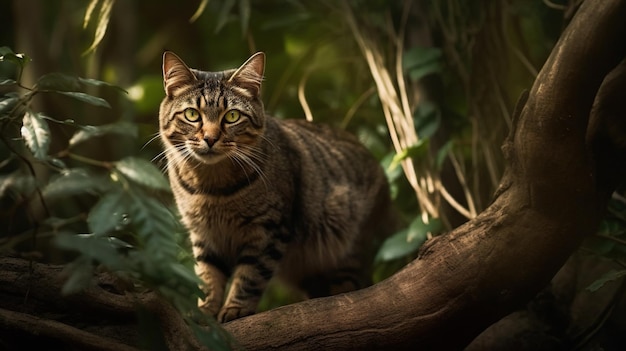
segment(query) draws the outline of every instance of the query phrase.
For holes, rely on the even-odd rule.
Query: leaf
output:
[[[611,270],[603,275],[602,277],[595,281],[585,289],[591,292],[594,292],[598,290],[603,287],[606,283],[617,280],[625,276],[626,276],[626,270]]]
[[[127,93],[127,91],[121,87],[104,81],[89,78],[77,77],[78,81],[83,84],[98,87],[103,87],[101,86],[113,88],[122,92]]]
[[[67,91],[57,91],[57,93],[68,96],[73,98],[90,104],[96,106],[111,108],[110,104],[105,100],[101,98],[90,95],[85,93],[72,91],[71,92]]]
[[[170,191],[169,183],[161,171],[149,161],[135,157],[127,157],[115,163],[115,168],[122,174],[134,182],[148,187],[154,189],[166,191]]]
[[[193,15],[192,16],[189,21],[191,23],[195,22],[202,14],[205,10],[205,9],[208,4],[209,0],[202,0],[200,4]]]
[[[65,271],[69,273],[69,276],[62,288],[60,292],[64,295],[69,295],[81,292],[90,286],[92,282],[94,270],[91,260],[86,257],[80,257],[80,258],[71,263],[66,266]],[[64,243],[59,244],[59,242],[63,242],[67,238],[72,236],[69,234],[57,236],[57,245],[61,247]],[[69,249],[73,249],[71,246]]]
[[[47,122],[38,114],[29,111],[25,113],[23,120],[23,125],[21,129],[21,134],[27,146],[36,158],[41,160],[46,159],[50,142],[50,131]]]
[[[417,217],[411,224],[409,228],[409,232],[407,234],[407,241],[420,240],[425,240],[429,234],[433,234],[439,232],[442,228],[442,223],[440,219],[436,218],[429,218],[429,223],[424,223],[421,217]]]
[[[54,73],[49,73],[42,76],[37,80],[37,85],[38,89],[42,90],[63,91],[72,91],[80,89],[78,78],[65,74],[58,72],[52,72]]]
[[[195,287],[202,282],[192,269],[184,265],[176,262],[170,264],[170,267],[173,273],[174,273],[180,277],[185,281],[193,283]]]
[[[11,79],[7,79],[0,81],[0,86],[2,86],[15,85],[17,82],[15,80]]]
[[[408,158],[417,158],[425,155],[428,149],[428,143],[421,139],[417,144],[411,146],[403,150],[395,155],[394,156],[389,166],[389,169],[392,170],[396,168],[402,161]]]
[[[229,20],[230,14],[236,2],[235,0],[225,0],[222,5],[222,6],[218,15],[218,21],[216,26],[215,31],[216,34],[220,32]]]
[[[86,9],[86,10],[83,22],[83,29],[86,29],[91,19],[93,12],[97,6],[99,2],[99,0],[91,0],[91,1]]]
[[[437,170],[441,170],[442,167],[449,153],[453,147],[455,143],[453,139],[452,139],[447,142],[437,151],[435,164]]]
[[[420,139],[427,139],[433,136],[438,129],[441,123],[441,114],[439,109],[434,104],[430,103],[422,103],[416,110],[413,117],[417,134]]]
[[[101,236],[94,234],[70,234],[66,233],[57,235],[55,242],[58,247],[62,249],[77,251],[83,256],[91,260],[95,260],[105,265],[112,270],[118,270],[124,267],[124,263],[122,257],[118,252],[118,247],[125,247],[129,245],[118,239],[106,236]],[[120,242],[125,243],[120,245]]]
[[[106,191],[110,186],[107,178],[95,176],[84,169],[77,168],[66,171],[46,185],[42,192],[44,197],[47,199],[56,199],[85,193],[96,194]]]
[[[12,62],[19,65],[22,68],[29,62],[31,61],[30,57],[22,53],[16,53],[8,47],[4,46],[0,48],[0,62]]]
[[[7,46],[1,46],[0,49],[0,56],[3,56],[7,54],[12,54],[14,53],[12,49]]]
[[[97,126],[86,126],[75,133],[69,141],[69,146],[73,147],[79,144],[95,137],[98,137],[109,134],[114,134],[128,136],[133,138],[137,138],[138,131],[137,126],[132,123],[123,121],[121,122]]]
[[[32,193],[36,187],[36,181],[34,177],[30,174],[25,174],[18,170],[17,170],[7,175],[0,176],[0,198],[4,198],[8,193],[27,194]]]
[[[19,100],[19,98],[15,97],[10,97],[6,98],[3,98],[0,102],[0,115],[1,115],[13,109],[16,104]]]
[[[116,0],[102,0],[102,4],[100,8],[99,14],[93,41],[91,45],[82,55],[85,55],[95,50],[105,36],[111,14],[111,11]],[[88,23],[95,8],[94,2],[97,0],[92,0],[92,3],[88,6],[86,14],[84,23]]]
[[[174,259],[177,257],[178,247],[175,240],[176,224],[175,218],[166,206],[154,198],[147,196],[142,192],[130,191],[127,205],[129,218],[135,226],[140,239],[148,252],[151,247],[154,251],[152,255],[157,255]]]
[[[437,219],[431,219],[430,224],[424,224],[421,217],[417,217],[410,225],[409,227],[398,232],[385,240],[385,241],[379,250],[376,257],[375,262],[388,261],[404,257],[414,252],[426,241],[429,232],[439,231],[441,227],[441,221]]]
[[[403,68],[406,73],[408,73],[412,80],[417,80],[429,74],[440,72],[442,68],[442,52],[440,48],[428,47],[413,47],[413,48],[406,50],[403,57]]]
[[[91,232],[98,235],[109,233],[116,230],[120,230],[127,226],[130,222],[128,211],[129,199],[122,191],[111,191],[102,197],[90,211],[87,218],[87,223]]]

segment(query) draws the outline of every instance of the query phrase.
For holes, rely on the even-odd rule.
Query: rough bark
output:
[[[623,65],[614,70],[626,51],[626,0],[588,0],[583,5],[559,41],[528,95],[518,106],[514,127],[502,148],[509,165],[492,205],[475,219],[447,234],[426,243],[418,259],[390,278],[372,287],[351,293],[294,304],[234,321],[224,326],[246,350],[278,349],[283,350],[462,349],[485,328],[535,296],[550,280],[583,238],[595,230],[611,193],[624,170],[610,167],[625,156],[622,134],[614,132],[614,126],[621,127],[626,110],[623,97],[625,76]],[[34,340],[47,340],[70,349],[123,350],[138,347],[134,308],[141,306],[156,316],[168,347],[173,350],[199,348],[180,317],[154,294],[130,294],[105,281],[83,293],[68,298],[58,295],[63,279],[61,268],[30,263],[5,257],[0,263],[0,336],[4,342],[13,335],[38,335]],[[603,81],[612,69],[611,78]]]
[[[137,325],[137,311],[141,310],[149,315],[158,323],[165,345],[171,350],[203,350],[176,310],[156,294],[151,292],[139,293],[130,293],[128,287],[119,279],[110,274],[99,274],[94,285],[81,293],[65,296],[60,293],[66,278],[62,266],[41,264],[22,259],[7,257],[0,257],[0,344],[1,349],[39,349],[43,343],[51,350],[138,350],[140,340]]]

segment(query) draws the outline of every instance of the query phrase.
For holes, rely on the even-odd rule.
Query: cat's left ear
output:
[[[163,75],[164,87],[166,94],[170,97],[174,96],[186,86],[193,83],[196,79],[195,75],[191,71],[187,66],[178,56],[171,52],[166,51],[163,56]]]
[[[265,67],[265,54],[262,52],[258,52],[253,55],[233,73],[229,80],[239,87],[244,89],[250,93],[251,97],[256,97],[259,95]]]

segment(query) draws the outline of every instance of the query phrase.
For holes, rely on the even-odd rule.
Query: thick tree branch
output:
[[[123,281],[110,274],[99,274],[94,285],[80,293],[64,296],[61,292],[66,277],[61,266],[47,265],[9,257],[0,257],[0,336],[0,340],[6,342],[15,338],[24,349],[28,349],[31,341],[34,347],[44,341],[57,345],[72,345],[72,349],[91,350],[134,350],[140,341],[137,318],[138,311],[151,316],[161,328],[154,331],[156,335],[162,335],[162,340],[169,350],[204,350],[178,312],[156,293],[131,293]],[[36,335],[36,338],[22,339],[26,335]]]

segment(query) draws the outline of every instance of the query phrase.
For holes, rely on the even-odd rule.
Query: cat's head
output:
[[[169,161],[184,160],[192,158],[206,164],[215,164],[223,160],[240,160],[255,150],[264,133],[265,121],[263,106],[260,97],[260,92],[266,56],[261,52],[254,54],[238,69],[219,72],[209,72],[191,69],[177,56],[170,52],[165,52],[163,58],[163,79],[166,96],[161,103],[159,117],[161,137],[165,145]]]

